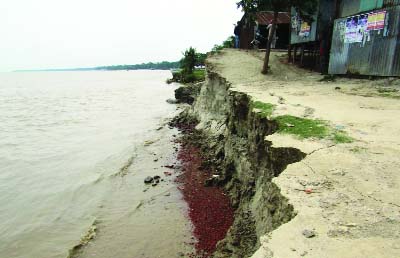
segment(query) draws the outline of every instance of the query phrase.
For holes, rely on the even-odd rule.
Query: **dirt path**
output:
[[[289,135],[276,134],[266,137],[274,146],[287,147],[295,147],[309,154],[303,161],[291,165],[278,177],[274,181],[294,206],[298,214],[294,219],[261,239],[262,246],[252,257],[274,257],[278,258],[303,257],[311,258],[338,257],[342,258],[389,257],[400,257],[400,98],[398,82],[387,79],[374,81],[355,79],[338,79],[334,82],[321,82],[322,76],[281,62],[283,53],[273,53],[271,61],[272,75],[265,76],[260,73],[262,62],[262,53],[228,50],[209,59],[209,64],[232,84],[233,90],[245,92],[257,100],[276,105],[273,116],[289,114],[295,116],[326,120],[332,128],[343,130],[355,140],[351,143],[336,144],[329,140],[302,140]],[[304,189],[310,189],[312,194],[304,193]]]

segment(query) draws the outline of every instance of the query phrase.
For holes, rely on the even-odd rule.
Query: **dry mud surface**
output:
[[[294,147],[308,155],[301,161],[290,165],[273,181],[293,206],[297,215],[290,221],[260,239],[261,248],[251,257],[289,258],[293,257],[330,258],[400,257],[400,101],[396,93],[385,94],[399,88],[389,80],[368,80],[340,78],[333,82],[321,82],[322,76],[284,63],[281,61],[283,53],[272,53],[271,61],[272,73],[266,76],[260,73],[263,53],[231,50],[227,50],[208,59],[210,68],[231,83],[230,90],[245,93],[256,100],[277,105],[273,116],[288,114],[303,117],[326,120],[334,128],[340,128],[355,140],[351,143],[336,144],[329,140],[313,139],[302,140],[289,135],[275,134],[267,136],[265,140],[271,141],[274,147]],[[311,189],[313,193],[305,193],[305,189]]]

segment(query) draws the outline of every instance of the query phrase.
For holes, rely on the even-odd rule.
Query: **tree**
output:
[[[197,57],[196,51],[197,50],[192,47],[188,48],[183,54],[184,56],[182,60],[181,61],[181,68],[184,74],[192,74],[195,66]]]
[[[261,11],[272,11],[274,14],[272,24],[269,35],[266,48],[266,52],[263,66],[262,71],[263,74],[267,74],[269,69],[269,60],[271,48],[271,43],[276,30],[276,26],[279,12],[286,11],[293,7],[297,10],[301,17],[302,17],[306,20],[311,20],[311,16],[315,13],[318,4],[318,0],[242,0],[237,3],[238,8],[241,7],[245,14],[251,16],[249,17],[254,17],[255,13]]]
[[[205,65],[205,61],[207,57],[207,54],[201,53],[196,53],[196,66],[203,66]]]
[[[205,60],[207,56],[207,54],[205,54],[197,52],[195,48],[191,47],[188,49],[184,51],[186,52],[183,52],[183,57],[180,62],[180,66],[181,70],[177,76],[179,76],[179,77],[178,81],[186,83],[193,82],[199,80],[199,78],[204,77],[204,71],[199,70],[195,70],[196,65],[197,66],[201,66],[205,65]]]

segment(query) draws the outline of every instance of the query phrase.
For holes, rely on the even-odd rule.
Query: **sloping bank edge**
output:
[[[196,128],[202,132],[205,138],[203,143],[217,169],[219,176],[216,183],[223,186],[229,194],[233,205],[236,210],[234,222],[225,239],[219,242],[214,257],[250,257],[260,246],[260,237],[272,231],[281,225],[290,221],[296,214],[293,207],[286,198],[282,195],[280,190],[272,181],[273,177],[278,177],[286,168],[289,164],[298,162],[305,158],[306,154],[295,148],[272,148],[272,142],[265,140],[265,136],[273,134],[278,130],[278,124],[274,121],[268,119],[253,111],[250,97],[246,93],[235,91],[229,82],[214,70],[211,64],[207,64],[206,80],[197,93],[193,105],[183,112],[181,116],[200,121]]]

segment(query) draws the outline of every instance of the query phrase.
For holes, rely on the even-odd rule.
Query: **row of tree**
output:
[[[159,62],[155,63],[152,62],[139,64],[131,65],[124,65],[104,66],[94,68],[94,70],[139,70],[143,69],[152,70],[167,70],[179,68],[181,64],[180,63],[179,61],[174,62],[170,62],[164,61],[163,62]]]

